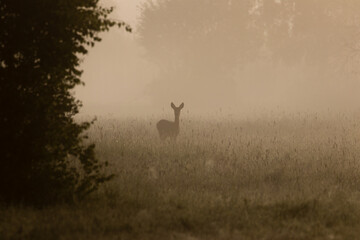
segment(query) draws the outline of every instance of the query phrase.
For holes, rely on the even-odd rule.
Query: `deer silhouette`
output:
[[[178,107],[175,106],[174,103],[171,103],[171,107],[173,108],[175,116],[175,120],[174,122],[166,120],[163,119],[158,122],[156,126],[161,140],[164,140],[169,137],[175,141],[179,133],[179,122],[180,112],[183,107],[184,107],[184,103],[183,103]]]

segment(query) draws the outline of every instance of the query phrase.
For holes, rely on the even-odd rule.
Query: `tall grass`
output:
[[[155,128],[156,118],[121,119],[113,118],[100,118],[89,132],[89,140],[97,144],[97,154],[100,159],[110,162],[107,171],[116,174],[116,178],[105,185],[87,201],[76,206],[59,206],[38,210],[16,207],[0,208],[0,235],[5,239],[151,239],[360,239],[360,163],[360,126],[356,117],[342,116],[323,118],[312,115],[298,115],[279,118],[262,118],[250,120],[228,119],[207,119],[195,118],[182,120],[180,134],[176,142],[169,141],[161,142]]]

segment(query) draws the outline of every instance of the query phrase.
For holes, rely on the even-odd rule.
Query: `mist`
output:
[[[359,24],[355,10],[360,9],[360,3],[352,0],[346,5],[338,1],[261,1],[178,1],[148,1],[147,0],[102,1],[105,6],[115,6],[113,18],[125,21],[133,27],[133,33],[127,33],[123,29],[115,28],[102,35],[102,41],[92,48],[84,59],[82,67],[84,73],[82,78],[86,86],[76,88],[76,95],[83,103],[82,114],[118,114],[123,116],[146,115],[167,111],[171,113],[170,102],[178,104],[184,101],[188,113],[193,115],[212,114],[216,112],[244,116],[266,112],[285,112],[289,113],[308,112],[315,113],[338,112],[357,112],[359,108],[359,98],[360,86],[358,76],[358,41],[356,28]]]
[[[0,117],[1,146],[0,183],[0,239],[186,239],[190,240],[227,239],[359,239],[360,227],[360,0],[103,0],[73,1],[7,1],[0,1],[1,22],[0,47],[0,94],[3,105]]]

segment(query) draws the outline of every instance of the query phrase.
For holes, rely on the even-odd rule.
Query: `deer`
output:
[[[179,133],[180,128],[179,127],[179,122],[180,112],[183,107],[184,107],[184,103],[180,103],[182,104],[178,107],[175,106],[174,103],[171,102],[171,107],[174,111],[175,116],[175,120],[174,122],[162,119],[156,125],[161,140],[164,140],[169,137],[173,140],[177,140],[176,139]]]

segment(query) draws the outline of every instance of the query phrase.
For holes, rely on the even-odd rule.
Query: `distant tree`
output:
[[[233,72],[235,67],[247,61],[256,57],[263,43],[262,39],[263,33],[253,27],[256,16],[248,12],[253,6],[253,0],[232,1],[204,0],[161,0],[154,3],[150,1],[144,3],[139,29],[140,43],[145,47],[148,58],[158,66],[160,70],[156,80],[149,89],[154,90],[153,94],[158,98],[165,98],[186,92],[186,96],[204,104],[215,104],[219,97],[231,99],[234,92]],[[198,89],[203,89],[200,95]]]
[[[98,0],[35,0],[31,1],[23,0],[0,0],[0,152],[0,200],[8,202],[20,202],[32,204],[46,204],[62,201],[71,201],[74,196],[81,198],[96,189],[100,183],[110,179],[112,175],[107,175],[102,172],[102,164],[97,160],[94,154],[94,145],[86,146],[83,141],[86,137],[83,133],[92,123],[86,122],[79,124],[73,118],[78,112],[81,103],[75,99],[71,90],[77,85],[83,83],[80,79],[82,71],[79,70],[80,56],[87,53],[87,48],[101,40],[97,34],[106,31],[115,24],[121,26],[125,23],[110,20],[108,16],[112,9],[103,8],[98,4]]]
[[[272,55],[273,59],[281,60],[283,63],[288,64],[303,62],[321,67],[323,65],[327,66],[337,58],[341,58],[345,49],[345,43],[353,36],[352,32],[359,27],[359,22],[358,14],[360,7],[357,1],[351,0],[345,2],[338,0],[329,1],[325,0],[311,1],[313,0],[289,0],[287,1],[264,1],[264,5],[260,8],[259,21],[259,25],[262,24],[265,28],[267,32],[266,44]]]
[[[342,1],[338,0],[243,0],[239,1],[231,0],[224,1],[212,0],[161,0],[154,2],[150,0],[144,4],[139,30],[140,42],[145,48],[149,59],[157,64],[160,70],[156,80],[151,86],[155,97],[169,98],[182,91],[198,101],[202,97],[204,103],[208,104],[224,98],[231,99],[234,87],[234,70],[241,71],[243,65],[255,63],[261,61],[269,65],[295,66],[305,68],[311,73],[316,72],[322,75],[322,79],[335,78],[334,71],[338,71],[342,74],[340,67],[348,57],[346,45],[357,51],[359,39],[355,37],[360,21],[359,15],[360,7],[357,0]],[[203,89],[200,95],[198,89]]]

